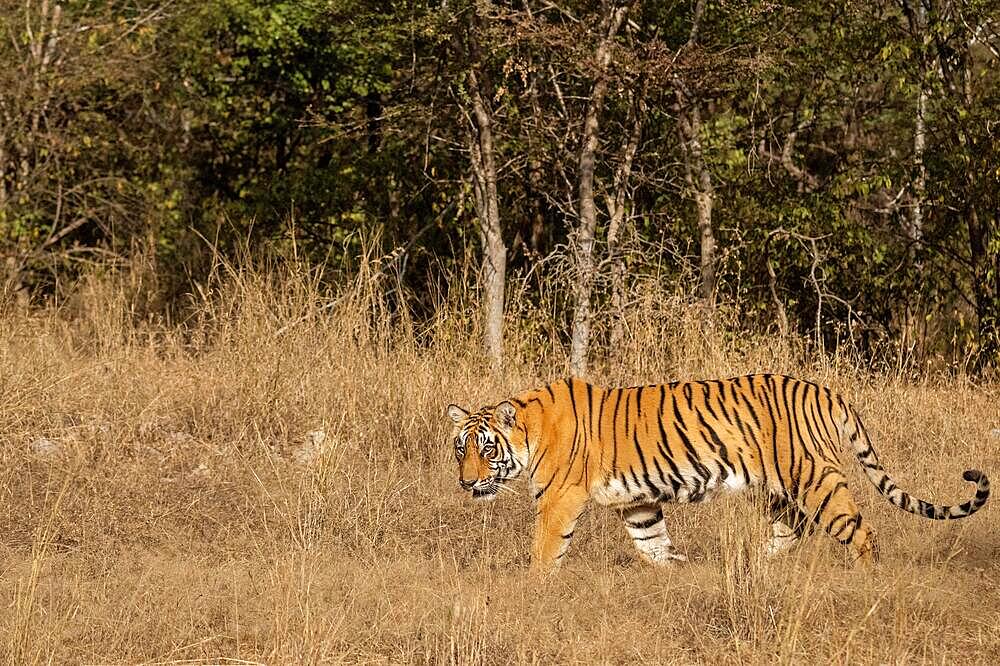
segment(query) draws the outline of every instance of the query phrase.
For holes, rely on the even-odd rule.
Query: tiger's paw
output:
[[[656,566],[669,566],[676,562],[686,562],[688,558],[671,546],[662,546],[640,551],[642,558],[646,561]]]
[[[800,537],[798,533],[791,527],[780,521],[774,521],[771,526],[772,536],[769,540],[766,546],[765,553],[766,557],[772,558],[787,550],[797,543]]]

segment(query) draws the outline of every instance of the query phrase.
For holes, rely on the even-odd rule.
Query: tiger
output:
[[[869,568],[877,561],[876,532],[860,512],[848,485],[840,450],[849,444],[869,481],[895,506],[905,511],[935,520],[964,518],[981,509],[990,495],[990,480],[979,470],[965,470],[963,480],[977,484],[974,498],[959,505],[938,505],[916,498],[899,488],[883,467],[857,411],[833,390],[812,382],[776,374],[757,374],[718,380],[691,381],[606,389],[578,378],[562,379],[471,412],[453,403],[446,410],[454,426],[451,437],[459,469],[459,486],[478,500],[492,500],[514,480],[526,473],[536,506],[530,569],[547,572],[559,567],[571,543],[578,520],[589,501],[616,510],[642,559],[656,566],[687,560],[672,542],[661,511],[664,504],[705,502],[722,492],[753,492],[763,495],[771,520],[767,554],[774,555],[795,544],[809,525],[816,524],[846,547],[854,562]]]

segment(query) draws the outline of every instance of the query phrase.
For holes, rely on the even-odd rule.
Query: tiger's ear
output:
[[[450,404],[447,408],[447,414],[455,424],[461,424],[470,415],[467,411],[455,404]]]
[[[501,425],[509,429],[514,427],[516,419],[516,410],[514,405],[510,401],[505,401],[496,406],[495,415]]]

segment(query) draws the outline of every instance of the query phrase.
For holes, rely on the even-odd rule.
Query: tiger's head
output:
[[[471,490],[474,499],[487,501],[494,499],[507,482],[517,478],[526,465],[528,455],[524,428],[517,427],[515,406],[511,402],[505,401],[495,406],[488,406],[471,413],[456,405],[448,405],[447,414],[454,423],[452,438],[459,469],[459,483],[463,490]]]

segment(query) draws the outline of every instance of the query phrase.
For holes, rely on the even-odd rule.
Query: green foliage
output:
[[[0,235],[9,286],[44,292],[92,258],[153,256],[165,289],[186,290],[184,280],[204,269],[202,236],[222,246],[280,244],[340,267],[358,253],[360,238],[381,238],[387,252],[400,246],[401,283],[408,308],[432,307],[444,277],[456,274],[477,242],[470,185],[467,70],[474,69],[492,109],[505,232],[513,274],[542,271],[540,258],[563,251],[574,223],[580,126],[591,91],[602,3],[582,0],[559,4],[426,3],[350,0],[66,3],[57,21],[52,3],[6,3],[0,16],[0,124]],[[596,178],[602,227],[637,108],[643,121],[626,200],[629,277],[654,274],[692,292],[699,237],[679,139],[677,81],[685,81],[703,114],[699,140],[715,192],[713,219],[720,250],[721,295],[767,326],[776,316],[772,287],[797,331],[814,334],[816,310],[821,310],[820,337],[830,346],[849,338],[870,351],[919,338],[917,353],[949,363],[977,354],[982,364],[998,358],[1000,311],[1000,82],[995,31],[1000,11],[987,0],[952,3],[874,2],[776,4],[747,0],[706,3],[696,46],[687,49],[693,17],[690,3],[638,3],[616,42],[601,127]],[[926,144],[920,161],[915,146],[917,103],[924,95]]]
[[[280,3],[228,0],[222,2],[196,3],[179,20],[171,39],[179,48],[174,56],[186,107],[192,118],[190,129],[195,147],[191,157],[198,170],[200,184],[214,197],[231,219],[254,218],[263,233],[273,232],[293,209],[305,223],[340,227],[370,217],[356,200],[377,167],[363,149],[358,151],[359,138],[376,131],[365,126],[377,114],[380,96],[390,92],[394,63],[399,57],[401,33],[388,18],[366,3],[309,1]]]

